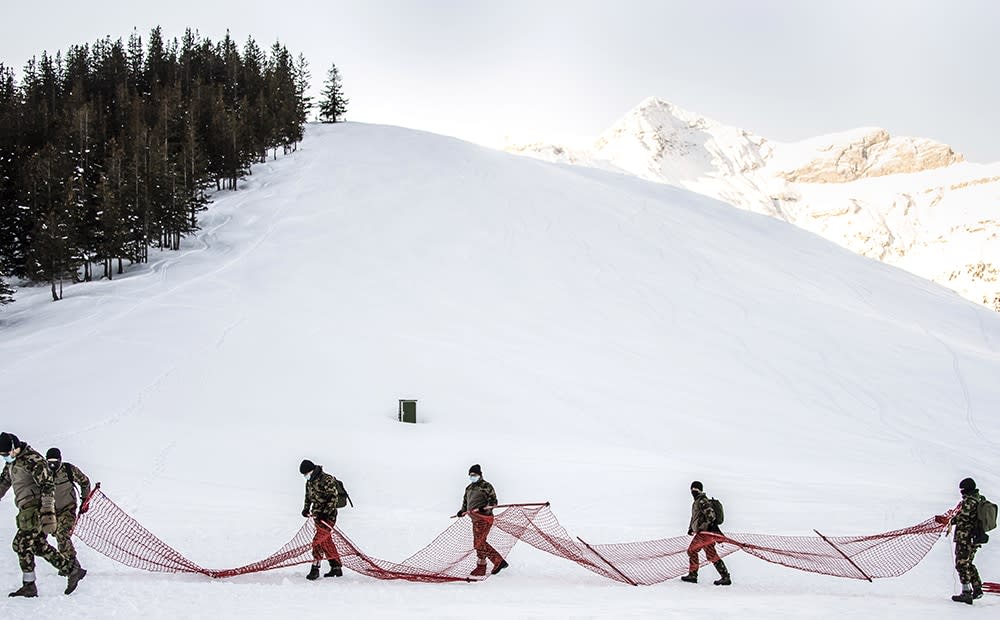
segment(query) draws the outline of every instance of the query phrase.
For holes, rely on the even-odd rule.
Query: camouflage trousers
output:
[[[960,541],[955,544],[955,566],[962,584],[970,584],[977,588],[982,588],[982,582],[977,569],[973,563],[975,556],[979,546],[968,542],[964,542]]]
[[[469,514],[472,519],[473,537],[473,544],[477,556],[478,564],[485,564],[487,557],[496,566],[504,562],[503,558],[487,540],[489,532],[493,524],[493,516],[483,516]]]
[[[18,556],[20,566],[22,573],[33,573],[35,568],[35,555],[40,556],[58,570],[61,575],[68,574],[72,566],[72,561],[64,556],[55,548],[50,545],[47,539],[47,535],[39,530],[19,530],[12,541],[12,548]]]
[[[716,547],[715,543],[706,543],[707,537],[703,536],[700,533],[695,535],[691,542],[687,551],[689,559],[689,573],[697,575],[700,565],[699,556],[699,552],[703,549],[709,562],[713,563],[722,578],[729,576],[728,570],[725,564],[716,551]]]
[[[330,564],[331,568],[342,567],[340,556],[332,537],[332,530],[336,523],[336,519],[318,518],[314,520],[316,529],[312,543],[312,553],[315,564],[319,564],[323,559],[328,559]]]
[[[67,510],[57,515],[57,528],[55,535],[58,551],[72,563],[76,561],[77,553],[71,539],[72,532],[77,519],[75,510]]]

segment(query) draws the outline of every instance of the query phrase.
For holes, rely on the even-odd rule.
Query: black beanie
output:
[[[473,474],[477,475],[482,476],[482,472],[480,464],[473,464],[469,469],[469,475]]]
[[[690,485],[692,489],[696,489],[699,491],[703,491],[703,486],[702,482],[695,480],[697,481],[693,481]]]
[[[46,460],[53,460],[51,459],[61,460],[61,452],[59,448],[53,447],[47,451],[45,456]]]
[[[10,452],[16,448],[17,448],[20,442],[16,435],[4,432],[0,434],[0,452]]]
[[[315,465],[311,460],[306,459],[301,462],[300,467],[300,474],[304,475],[311,472],[315,469]]]
[[[976,490],[976,485],[975,481],[971,478],[966,478],[961,481],[959,486],[960,490],[964,493],[970,493]]]

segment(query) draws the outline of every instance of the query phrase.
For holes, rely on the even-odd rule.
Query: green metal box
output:
[[[399,421],[409,423],[416,423],[416,408],[417,400],[409,400],[399,399]]]

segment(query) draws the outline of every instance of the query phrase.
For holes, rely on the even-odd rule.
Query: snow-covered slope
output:
[[[946,145],[925,139],[890,136],[883,128],[863,128],[792,143],[777,143],[734,127],[727,126],[653,97],[643,102],[591,143],[569,147],[541,143],[509,146],[509,151],[549,160],[623,171],[647,179],[689,189],[752,211],[779,218],[816,233],[858,253],[893,264],[951,288],[975,302],[1000,310],[1000,164],[981,165],[964,162],[962,156]]]
[[[737,209],[689,191],[584,167],[559,166],[400,128],[348,124],[310,128],[299,153],[255,168],[247,190],[222,196],[206,214],[201,235],[119,280],[72,286],[61,303],[46,302],[46,290],[18,291],[19,302],[0,312],[0,380],[5,426],[41,450],[56,444],[146,526],[203,566],[226,567],[258,559],[275,550],[301,523],[301,458],[309,457],[344,479],[357,507],[343,511],[339,526],[367,551],[390,560],[404,559],[452,522],[471,463],[479,462],[503,501],[549,501],[570,532],[600,543],[682,534],[687,527],[693,478],[725,502],[730,530],[792,534],[857,534],[910,525],[956,504],[958,480],[972,474],[988,494],[1000,488],[996,451],[1000,440],[1000,317],[935,284],[854,254],[785,223]],[[136,573],[83,549],[90,575],[71,598],[60,595],[62,581],[41,563],[38,601],[6,601],[4,610],[60,617],[311,617],[321,611],[362,618],[503,616],[525,618],[582,617],[842,617],[890,608],[901,617],[944,618],[968,613],[947,600],[956,584],[948,547],[942,542],[917,569],[899,579],[868,584],[800,573],[737,555],[729,560],[736,584],[728,590],[673,582],[650,588],[625,588],[526,547],[513,550],[510,569],[484,584],[442,585],[373,582],[351,574],[336,582],[307,583],[300,568],[213,582],[201,578]],[[395,422],[397,398],[418,398],[418,425]],[[0,583],[19,584],[16,560],[10,552],[0,564]],[[996,554],[982,553],[979,566],[987,579],[1000,575]],[[5,497],[0,520],[13,535],[13,507]]]

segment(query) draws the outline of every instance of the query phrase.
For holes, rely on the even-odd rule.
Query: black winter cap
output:
[[[696,480],[692,482],[690,486],[691,486],[692,489],[696,489],[700,491],[703,491],[703,486],[702,482]]]
[[[976,484],[973,478],[964,478],[960,483],[959,487],[961,491],[967,493],[972,492],[976,490]]]
[[[46,460],[53,460],[51,459],[61,460],[61,452],[59,448],[53,447],[47,451],[45,456]]]
[[[16,435],[4,432],[0,434],[0,452],[10,452],[18,446],[20,442]]]
[[[311,460],[306,459],[301,462],[300,467],[300,474],[304,475],[311,472],[315,469],[315,465]]]
[[[481,476],[482,474],[482,470],[480,464],[473,464],[469,469],[469,474],[473,474]]]

